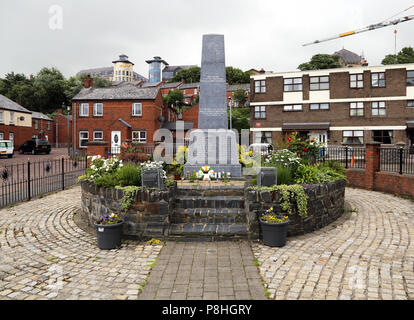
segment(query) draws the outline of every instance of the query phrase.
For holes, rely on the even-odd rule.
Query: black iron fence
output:
[[[403,174],[414,174],[414,154],[407,148],[380,148],[380,170],[383,171],[396,173]]]
[[[345,147],[339,146],[337,147],[333,146],[329,146],[321,149],[319,155],[319,161],[332,160],[340,162],[346,169],[350,168],[365,169],[365,147]]]
[[[22,201],[27,200],[40,195],[64,189],[75,184],[79,176],[85,173],[87,165],[86,158],[78,158],[72,159],[65,158],[33,162],[29,162],[2,166],[0,164],[0,207],[2,207]]]

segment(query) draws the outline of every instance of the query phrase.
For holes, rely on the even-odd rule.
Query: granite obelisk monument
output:
[[[201,166],[207,165],[217,172],[231,173],[231,177],[241,177],[241,166],[238,160],[238,152],[236,134],[228,128],[226,85],[225,54],[224,47],[224,35],[209,34],[203,36],[199,104],[198,129],[191,131],[188,157],[188,161],[183,168],[186,175],[194,171],[198,171]]]

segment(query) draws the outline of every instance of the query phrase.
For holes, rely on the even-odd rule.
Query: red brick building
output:
[[[30,140],[32,136],[32,112],[21,106],[15,102],[0,94],[0,140],[11,140],[13,143],[15,149],[25,142],[26,140]]]
[[[276,146],[290,132],[297,131],[304,136],[312,136],[329,145],[362,145],[373,140],[388,145],[402,142],[408,145],[414,143],[414,64],[405,64],[370,67],[366,66],[321,70],[293,72],[260,74],[251,76],[251,133],[252,143],[268,142]]]
[[[48,141],[52,144],[54,141],[55,134],[53,130],[54,122],[54,121],[47,116],[42,113],[33,111],[32,114],[32,138],[49,140]]]
[[[169,107],[164,107],[160,87],[138,87],[134,85],[125,85],[109,88],[92,88],[92,79],[86,78],[85,87],[72,100],[73,133],[72,139],[75,150],[82,150],[90,154],[95,154],[97,149],[101,155],[106,156],[108,152],[115,154],[120,153],[120,148],[123,142],[135,142],[150,148],[154,146],[153,137],[155,131],[160,128],[165,121]]]
[[[71,145],[72,139],[71,141],[72,133],[71,135],[72,129],[72,115],[64,115],[62,109],[58,109],[58,113],[53,119],[54,123],[53,126],[54,140],[54,144],[59,147],[66,147],[70,145]]]

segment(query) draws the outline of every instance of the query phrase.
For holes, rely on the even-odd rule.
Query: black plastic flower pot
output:
[[[285,245],[286,241],[288,226],[289,221],[282,223],[270,223],[260,220],[262,231],[264,245],[272,247],[281,247]]]
[[[121,246],[121,242],[122,230],[123,222],[119,222],[121,223],[104,225],[94,223],[97,230],[97,237],[98,247],[103,250],[107,250],[114,249]]]

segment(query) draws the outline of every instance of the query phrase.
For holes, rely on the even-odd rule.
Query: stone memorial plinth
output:
[[[157,168],[147,168],[143,167],[141,173],[142,187],[145,188],[153,188],[160,189],[164,188],[164,186],[162,174],[161,169]]]
[[[198,128],[190,133],[190,140],[188,156],[188,161],[184,167],[184,172],[186,176],[195,170],[198,171],[201,166],[208,165],[216,172],[230,172],[231,177],[241,177],[241,166],[238,160],[238,152],[236,134],[228,128],[226,85],[225,54],[224,47],[224,35],[208,34],[210,35],[203,35],[202,52],[199,105]]]

